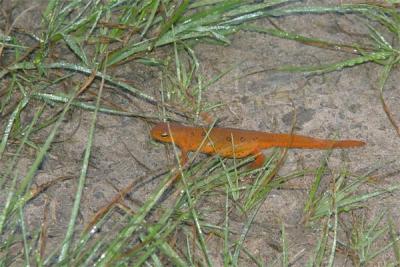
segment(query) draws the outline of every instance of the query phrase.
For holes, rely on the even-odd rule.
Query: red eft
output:
[[[233,158],[243,158],[251,155],[255,156],[255,160],[249,167],[254,168],[261,167],[265,161],[265,157],[261,152],[261,150],[273,147],[293,148],[314,149],[323,149],[344,148],[359,147],[365,145],[365,142],[357,140],[331,140],[315,138],[301,135],[263,132],[259,131],[230,128],[212,128],[207,137],[208,129],[201,127],[190,127],[175,123],[158,123],[152,128],[151,133],[152,138],[162,142],[174,143],[181,151],[181,163],[184,164],[187,160],[187,153],[197,151],[208,154],[217,154],[222,157]]]

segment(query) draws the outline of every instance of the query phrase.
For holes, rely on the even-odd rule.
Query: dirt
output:
[[[264,131],[289,132],[292,126],[294,113],[296,117],[295,132],[322,138],[339,136],[343,139],[360,139],[367,142],[365,148],[333,151],[328,166],[336,173],[345,168],[356,174],[363,174],[379,166],[382,174],[400,169],[400,139],[384,113],[376,86],[383,67],[376,64],[367,64],[339,71],[317,76],[269,71],[272,67],[288,65],[311,65],[328,63],[347,58],[349,54],[317,48],[261,34],[249,32],[240,32],[230,37],[231,46],[218,46],[207,44],[196,45],[195,50],[201,63],[201,70],[204,76],[210,79],[232,66],[237,66],[204,93],[208,102],[221,102],[225,104],[211,114],[216,118],[221,118],[217,126],[223,126]],[[174,154],[166,155],[165,147],[150,140],[149,131],[151,124],[136,118],[102,115],[98,119],[88,175],[77,225],[82,229],[99,209],[113,198],[119,189],[124,188],[133,180],[174,164]],[[60,142],[55,143],[35,179],[35,184],[42,184],[63,176],[70,176],[75,178],[58,183],[29,203],[25,208],[26,222],[30,230],[41,226],[45,210],[49,212],[48,248],[60,243],[68,223],[91,119],[92,113],[78,111],[72,114],[64,123],[62,132],[57,138]],[[291,182],[292,189],[282,189],[273,191],[261,208],[245,246],[267,263],[272,262],[281,253],[274,248],[274,244],[280,244],[281,224],[285,224],[289,245],[289,259],[296,259],[293,266],[304,266],[321,234],[316,229],[301,224],[303,208],[313,177],[307,176]],[[285,30],[329,40],[350,43],[368,33],[368,28],[353,15],[304,15],[271,19],[275,23]],[[119,78],[145,88],[147,93],[159,99],[159,71],[152,69],[140,70],[134,65],[128,64],[118,70]],[[293,149],[288,152],[288,159],[281,171],[283,173],[301,168],[316,168],[326,153],[322,151]],[[394,193],[378,203],[370,202],[365,212],[370,219],[382,209],[387,209],[399,229],[398,193]],[[400,122],[400,97],[398,93],[399,71],[395,69],[385,88],[385,98],[396,119]],[[107,92],[105,96],[134,111],[158,115],[158,109],[128,94],[125,99],[114,93]],[[156,180],[132,193],[127,203],[134,211],[158,184]],[[19,22],[19,26],[28,29],[35,29],[40,22],[39,11],[46,4],[43,0],[39,7],[26,14],[27,19]],[[384,187],[400,179],[399,175],[395,174],[378,181],[376,187]],[[352,266],[345,254],[338,253],[336,266]],[[21,169],[30,165],[33,152],[21,160]],[[270,27],[268,20],[259,20],[257,24]],[[384,255],[375,260],[379,265],[386,260]],[[120,219],[117,214],[113,220],[117,225]],[[243,222],[238,219],[238,228]],[[30,4],[20,4],[25,8]]]

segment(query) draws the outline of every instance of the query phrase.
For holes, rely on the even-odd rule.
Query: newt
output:
[[[323,149],[346,148],[359,147],[365,145],[365,142],[358,140],[336,140],[322,139],[306,136],[294,134],[274,133],[250,130],[231,128],[220,128],[218,127],[212,128],[207,136],[208,129],[201,127],[192,127],[186,126],[176,123],[158,123],[152,128],[151,133],[152,138],[161,142],[174,143],[181,151],[181,163],[184,164],[188,159],[187,154],[198,150],[203,153],[210,154],[217,154],[222,157],[233,158],[243,158],[252,155],[256,158],[251,164],[249,168],[256,168],[261,167],[264,163],[265,157],[260,150],[274,147],[289,148],[312,149]]]

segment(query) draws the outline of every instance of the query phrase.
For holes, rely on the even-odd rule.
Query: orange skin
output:
[[[181,164],[183,164],[188,160],[187,153],[197,151],[208,154],[217,154],[222,157],[233,158],[243,158],[251,155],[255,156],[255,160],[249,167],[254,168],[261,167],[264,163],[265,157],[261,152],[261,150],[273,147],[310,149],[323,149],[344,148],[359,147],[365,145],[365,142],[356,140],[333,140],[321,139],[299,135],[291,134],[270,133],[266,132],[228,128],[220,128],[216,127],[212,129],[206,137],[208,129],[201,127],[190,127],[175,123],[158,123],[152,128],[151,133],[152,138],[161,142],[175,143],[181,150]]]

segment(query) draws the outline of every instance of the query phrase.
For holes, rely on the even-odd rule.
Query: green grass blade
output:
[[[17,149],[8,167],[5,172],[5,173],[1,174],[0,179],[0,188],[2,188],[7,179],[12,172],[16,166],[18,162],[18,158],[19,158],[28,139],[32,131],[33,127],[37,122],[44,109],[44,105],[42,105],[34,114],[33,118],[26,131],[24,132],[23,137],[21,143]]]
[[[306,214],[310,212],[314,205],[315,201],[317,197],[316,195],[320,185],[322,178],[326,171],[327,167],[327,160],[332,152],[328,152],[328,154],[326,158],[325,156],[321,162],[320,161],[320,166],[317,170],[315,175],[315,179],[311,187],[307,201],[304,208],[304,211]]]
[[[5,227],[7,219],[9,218],[10,210],[10,206],[12,205],[14,196],[15,196],[15,192],[18,174],[18,172],[16,172],[12,180],[11,186],[10,186],[4,206],[2,213],[0,215],[0,233],[2,234],[4,233],[2,233]]]
[[[281,229],[281,233],[282,251],[282,266],[284,267],[288,267],[289,265],[288,250],[288,246],[286,238],[287,238],[286,235],[284,223],[282,221]]]
[[[72,238],[80,206],[81,200],[82,195],[85,184],[87,172],[90,156],[91,149],[93,142],[94,134],[97,118],[98,111],[101,97],[104,85],[104,79],[102,82],[97,98],[96,104],[96,108],[94,111],[92,120],[88,136],[88,139],[82,164],[82,167],[78,183],[77,191],[75,195],[75,198],[72,210],[70,219],[63,243],[62,248],[60,253],[59,262],[63,261],[67,256],[72,240]]]
[[[86,54],[82,48],[78,43],[73,36],[66,34],[62,34],[64,40],[67,44],[68,46],[81,61],[83,62],[84,66],[89,66],[89,63]]]
[[[200,222],[199,218],[195,209],[194,203],[192,202],[192,198],[189,191],[188,186],[185,175],[184,175],[181,170],[181,178],[184,186],[184,190],[187,197],[187,200],[191,215],[195,225],[202,252],[206,260],[208,266],[213,266],[209,254],[204,237],[204,236]],[[175,153],[177,157],[177,154],[175,144],[174,146]],[[182,170],[182,165],[178,167]]]
[[[263,203],[264,202],[260,202],[254,209],[252,213],[248,218],[243,228],[242,229],[239,239],[236,244],[232,259],[232,265],[235,266],[240,266],[238,260],[239,260],[239,256],[243,246],[245,240],[255,218],[259,210]]]
[[[24,212],[22,207],[20,207],[19,210],[19,218],[21,229],[24,247],[25,266],[29,266],[30,264],[30,257],[29,259],[30,251],[29,245],[27,239],[27,237],[28,235],[25,223],[25,219]]]
[[[68,96],[58,95],[46,93],[33,93],[31,96],[34,98],[39,99],[46,102],[51,104],[58,103],[66,103],[70,100]],[[113,109],[103,107],[99,107],[97,111],[106,114],[119,116],[136,117],[144,118],[149,119],[156,119],[157,117],[138,113],[121,111]],[[94,111],[96,110],[96,106],[79,101],[72,101],[71,105],[82,109],[90,111]]]
[[[336,184],[334,183],[333,185],[332,194],[331,213],[333,213],[333,221],[334,219],[333,226],[333,238],[331,248],[331,250],[327,266],[331,267],[334,265],[335,255],[337,247],[337,243],[338,225],[338,214],[339,212],[336,203]],[[340,176],[343,180],[344,176],[344,175]]]
[[[19,186],[14,195],[19,199],[14,201],[7,207],[6,214],[10,214],[20,207],[24,205],[29,198],[28,197],[29,193],[24,193],[31,182],[34,176],[45,156],[62,122],[67,111],[68,111],[73,98],[72,96],[69,101],[65,106],[58,120],[56,121],[45,142],[36,155],[35,159],[24,178],[19,182],[18,186]],[[4,229],[4,222],[0,224],[0,233],[2,233]],[[26,194],[23,196],[21,195]]]
[[[129,85],[123,82],[118,81],[111,76],[104,74],[100,72],[96,72],[96,78],[104,78],[108,82],[113,85],[123,89],[148,101],[152,103],[156,103],[156,101],[153,97],[148,95],[144,93],[140,90]],[[80,72],[89,75],[92,73],[92,69],[86,67],[78,64],[73,64],[66,62],[55,62],[57,63],[43,64],[42,63],[42,67],[46,69],[63,69],[67,70]],[[22,62],[12,66],[6,70],[0,71],[0,79],[6,75],[7,75],[9,71],[22,70],[31,70],[36,69],[36,65],[35,65],[30,62]]]
[[[329,232],[329,226],[328,226],[330,222],[329,218],[328,218],[323,226],[320,239],[318,239],[315,250],[314,254],[311,256],[307,264],[307,266],[323,266],[323,264],[322,264],[326,250],[327,243],[329,235],[328,230]]]
[[[189,265],[183,260],[182,259],[170,245],[164,242],[164,243],[161,244],[159,248],[161,252],[168,256],[168,257],[174,265],[174,266],[178,266],[182,267],[187,266]]]
[[[160,30],[159,36],[163,36],[168,30],[170,30],[174,23],[181,18],[183,14],[187,11],[187,7],[189,6],[190,1],[188,0],[183,0],[176,9],[175,9],[170,17],[162,26]]]
[[[393,220],[392,216],[388,215],[389,232],[391,240],[393,245],[392,246],[395,257],[396,263],[396,265],[400,265],[400,250],[399,237],[396,230],[396,226]]]
[[[369,62],[380,63],[380,61],[389,59],[392,53],[385,51],[381,51],[377,52],[367,53],[365,55],[354,57],[350,59],[337,62],[329,64],[324,64],[317,66],[307,66],[297,67],[289,66],[279,67],[275,69],[279,71],[299,72],[303,72],[307,74],[315,74],[317,75],[337,71],[343,70],[345,68],[354,67],[354,66]]]
[[[125,240],[131,237],[134,232],[141,226],[145,218],[163,195],[164,193],[169,187],[173,181],[168,174],[160,183],[157,189],[153,192],[149,198],[140,208],[135,215],[131,218],[129,222],[116,236],[108,245],[106,250],[103,254],[103,257],[99,259],[96,264],[100,265],[104,265],[111,262],[114,258],[119,252],[125,244]]]
[[[225,214],[224,233],[224,248],[223,252],[224,266],[225,267],[231,266],[232,260],[232,256],[229,250],[230,245],[229,238],[229,188],[230,187],[226,186],[225,195],[226,193],[225,202]]]
[[[2,139],[0,145],[0,160],[2,157],[7,144],[12,128],[17,117],[26,106],[28,104],[29,100],[29,98],[28,97],[24,97],[18,104],[9,118],[3,133]]]

